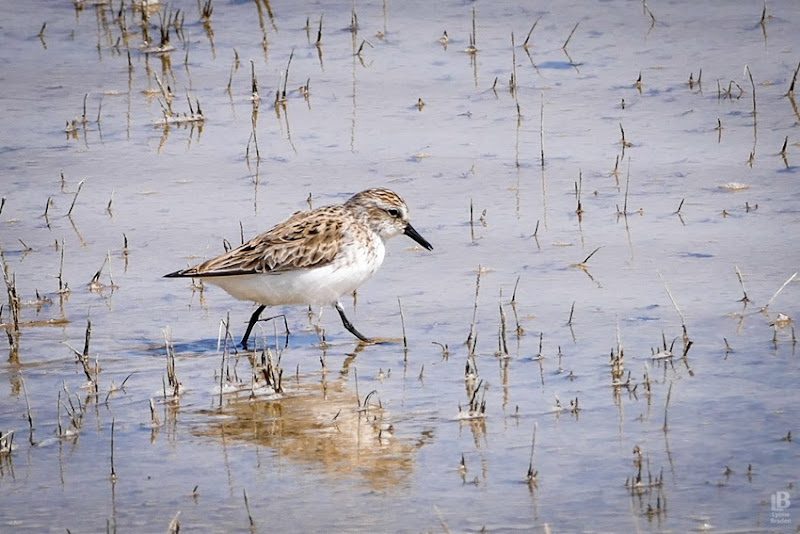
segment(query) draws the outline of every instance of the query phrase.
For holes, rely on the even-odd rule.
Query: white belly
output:
[[[373,254],[369,254],[361,247],[351,247],[341,252],[333,262],[321,267],[274,273],[254,274],[230,276],[204,277],[203,281],[220,287],[237,299],[251,301],[270,306],[281,305],[318,305],[333,304],[343,295],[351,293],[364,283],[375,273],[382,263],[385,250],[382,242],[379,238]]]

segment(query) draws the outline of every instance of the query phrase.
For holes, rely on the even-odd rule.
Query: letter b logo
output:
[[[771,495],[771,505],[772,511],[783,511],[789,508],[791,504],[789,492],[785,491],[778,491]]]

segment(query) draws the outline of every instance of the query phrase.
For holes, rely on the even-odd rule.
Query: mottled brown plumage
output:
[[[265,306],[292,304],[332,304],[338,311],[345,327],[363,341],[370,341],[349,324],[338,298],[353,291],[373,275],[382,263],[385,251],[384,241],[404,233],[429,250],[433,247],[408,223],[408,209],[401,197],[388,189],[369,189],[355,195],[342,205],[335,205],[299,212],[235,249],[193,267],[169,273],[165,277],[197,277],[219,286],[238,299],[255,301],[261,305],[252,316],[242,342],[245,348],[251,330]]]
[[[194,267],[180,271],[181,276],[203,277],[237,275],[261,273],[277,273],[289,270],[313,268],[333,261],[339,249],[343,235],[342,220],[347,215],[342,205],[322,207],[314,210],[295,213],[289,218],[225,254],[202,263]]]

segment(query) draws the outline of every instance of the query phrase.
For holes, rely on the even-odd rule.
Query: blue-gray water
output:
[[[800,374],[793,322],[798,312],[800,201],[798,178],[800,112],[788,92],[800,60],[800,5],[785,1],[763,2],[647,4],[619,1],[520,6],[515,3],[375,3],[216,2],[205,25],[196,2],[171,2],[149,12],[149,34],[158,41],[160,20],[180,19],[167,56],[142,52],[141,11],[121,4],[19,3],[1,8],[0,242],[4,264],[22,302],[18,338],[5,298],[1,321],[11,336],[0,370],[0,430],[13,432],[13,449],[0,453],[1,526],[18,531],[166,531],[175,517],[183,529],[221,532],[250,530],[245,494],[255,531],[459,532],[472,531],[796,531],[800,524],[796,409]],[[409,348],[398,342],[359,348],[329,307],[320,318],[329,346],[323,350],[304,308],[284,309],[292,335],[281,355],[283,397],[253,388],[251,363],[243,353],[223,357],[216,340],[229,313],[233,338],[239,339],[253,308],[212,287],[193,293],[188,281],[163,280],[162,275],[213,255],[308,206],[336,202],[372,185],[391,187],[407,200],[414,225],[436,248],[428,254],[403,237],[391,242],[383,269],[345,305],[357,328],[369,336],[402,338],[401,305]],[[161,126],[165,103],[157,79],[172,91],[174,112],[185,115],[199,101],[205,121]],[[73,350],[83,353],[87,320],[91,320],[90,361],[100,392],[92,394]],[[474,379],[464,379],[479,270]],[[174,400],[168,386],[165,332],[174,349],[180,396]],[[459,419],[479,383],[485,419]],[[258,344],[274,343],[279,323],[258,325]],[[292,53],[285,105],[273,105]],[[251,96],[251,64],[259,81],[257,114]],[[535,427],[534,484],[526,482]],[[502,348],[500,308],[505,314],[507,357]],[[652,359],[666,340],[672,359]],[[474,13],[476,54],[469,53]],[[226,384],[220,410],[220,371]],[[610,365],[623,350],[622,368]]]

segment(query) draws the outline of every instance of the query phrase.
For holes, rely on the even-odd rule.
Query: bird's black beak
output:
[[[404,234],[411,238],[426,249],[430,251],[433,250],[432,245],[425,239],[415,230],[411,224],[407,224],[404,231]]]

